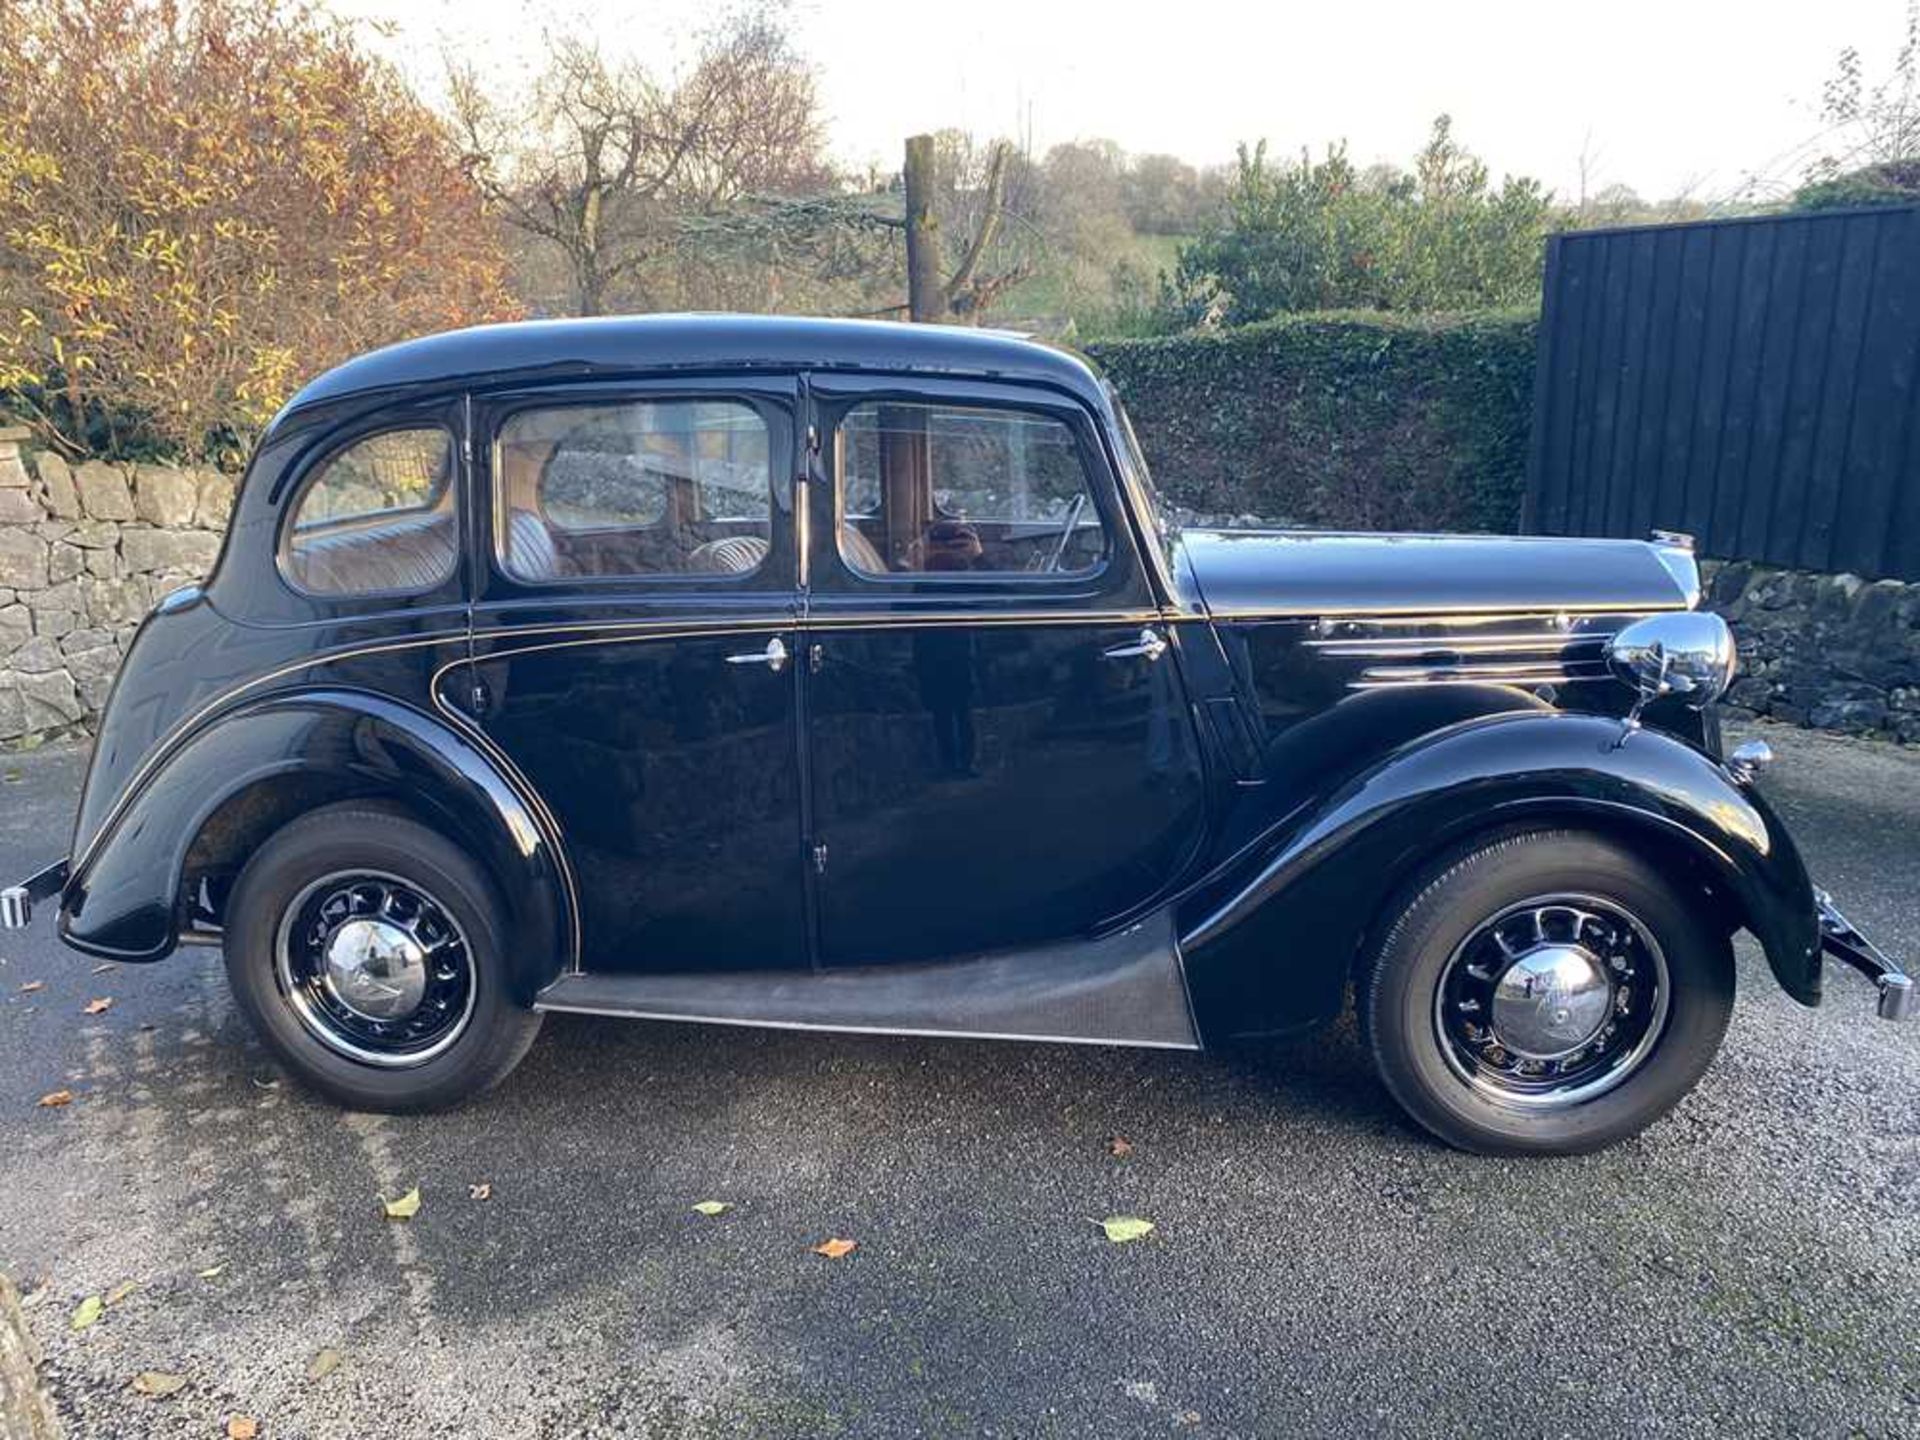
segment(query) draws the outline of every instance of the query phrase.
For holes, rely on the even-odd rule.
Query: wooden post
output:
[[[935,141],[932,135],[909,136],[905,144],[904,178],[905,228],[910,321],[935,324],[948,317],[947,293],[940,276],[941,262],[938,225],[933,209]]]

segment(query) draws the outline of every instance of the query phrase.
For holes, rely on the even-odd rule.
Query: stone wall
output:
[[[90,461],[72,467],[51,451],[25,451],[26,429],[0,428],[0,745],[34,739],[87,723],[98,714],[132,633],[152,605],[170,590],[203,577],[215,560],[233,498],[234,481],[216,471]]]
[[[1799,725],[1920,743],[1920,584],[1770,569],[1745,562],[1702,563],[1708,606],[1724,616],[1736,634],[1741,670],[1728,699],[1739,708]]]

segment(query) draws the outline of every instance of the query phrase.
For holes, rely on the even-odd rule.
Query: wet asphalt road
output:
[[[500,1092],[453,1115],[403,1120],[339,1114],[283,1081],[236,1017],[215,955],[101,972],[55,943],[45,914],[29,934],[0,937],[0,1264],[39,1299],[27,1313],[48,1351],[45,1370],[72,1436],[216,1436],[235,1412],[258,1418],[263,1436],[972,1436],[1586,1434],[1920,1435],[1920,1030],[1873,1022],[1866,983],[1836,973],[1821,1012],[1795,1007],[1743,941],[1739,1007],[1723,1053],[1696,1094],[1652,1133],[1597,1158],[1536,1163],[1469,1159],[1434,1146],[1396,1117],[1346,1026],[1298,1045],[1205,1055],[792,1035],[557,1018]],[[1768,781],[1820,875],[1866,930],[1909,964],[1920,960],[1920,753],[1768,729],[1783,760]],[[82,757],[57,749],[0,759],[0,873],[21,872],[64,840]],[[1148,1241],[1110,1247],[1089,1220],[1114,1213],[1154,1219]],[[66,1323],[83,1296],[136,1286],[81,1334]],[[184,1376],[178,1395],[146,1400],[128,1386],[143,1369]],[[383,1220],[378,1199],[418,1186],[425,1203],[411,1223]],[[839,1262],[807,1252],[830,1235],[860,1242]],[[343,1357],[324,1379],[305,1373],[323,1347]],[[737,1207],[712,1221],[687,1210],[708,1197]],[[63,1086],[78,1098],[61,1110],[34,1101]]]

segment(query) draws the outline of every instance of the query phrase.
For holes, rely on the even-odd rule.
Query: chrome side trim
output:
[[[963,625],[1042,625],[1069,626],[1153,624],[1179,620],[1196,621],[1207,617],[1195,615],[1174,615],[1151,609],[1116,610],[960,611],[873,615],[811,612],[804,620],[789,607],[778,612],[739,617],[717,617],[707,620],[630,620],[571,622],[520,626],[498,625],[474,631],[473,640],[502,640],[560,634],[641,639],[650,638],[678,639],[772,630],[820,630],[947,627]]]
[[[1416,623],[1441,616],[1450,619],[1477,617],[1490,620],[1540,611],[1533,609],[1491,610],[1482,602],[1451,607],[1443,605],[1395,606],[1382,607],[1309,605],[1243,606],[1211,609],[1212,618],[1224,621],[1245,621],[1324,618],[1358,618],[1390,623]],[[1560,606],[1555,613],[1566,615],[1634,615],[1683,610],[1689,607],[1678,603],[1654,604],[1637,599]]]
[[[1592,651],[1597,659],[1609,638],[1606,634],[1544,636],[1509,634],[1455,637],[1435,636],[1392,636],[1375,638],[1310,640],[1304,644],[1329,658],[1397,658],[1430,654],[1564,654],[1569,651]]]
[[[1634,617],[1613,612],[1583,616],[1537,613],[1500,616],[1416,616],[1357,619],[1322,618],[1302,645],[1324,659],[1375,661],[1347,683],[1350,689],[1380,688],[1399,685],[1488,683],[1529,686],[1586,683],[1611,678],[1605,660],[1605,646]]]
[[[1547,684],[1582,683],[1611,680],[1612,676],[1604,667],[1588,670],[1574,665],[1516,661],[1512,662],[1438,662],[1427,665],[1386,665],[1369,667],[1349,684],[1350,688],[1377,688],[1397,685],[1443,683]]]
[[[759,1029],[943,1039],[1016,1040],[1046,1043],[1107,1046],[1199,1052],[1202,1048],[1197,1042],[1185,1042],[986,1031],[902,1028],[693,1015],[565,1004],[535,1000],[535,1011]]]
[[[756,971],[598,971],[557,978],[533,997],[537,1008],[652,1019],[857,1033],[971,1036],[1191,1048],[1201,1045],[1169,908],[1097,938],[1061,940],[1021,949],[920,962]]]

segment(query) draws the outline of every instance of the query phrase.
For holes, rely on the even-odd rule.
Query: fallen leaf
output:
[[[224,1273],[227,1267],[227,1262],[223,1261],[197,1272],[198,1278],[209,1280],[217,1278]]]
[[[105,1301],[97,1294],[84,1298],[70,1316],[70,1328],[77,1332],[89,1328],[99,1320],[105,1308]]]
[[[417,1214],[421,1207],[421,1194],[416,1186],[400,1198],[393,1200],[382,1199],[383,1210],[387,1218],[395,1220],[408,1220]]]
[[[693,1212],[710,1217],[717,1216],[732,1208],[731,1202],[727,1202],[716,1200],[704,1200],[694,1204],[691,1208]]]
[[[842,1258],[851,1253],[857,1248],[857,1242],[845,1239],[833,1238],[825,1241],[811,1248],[812,1252],[833,1259]]]
[[[61,1089],[43,1095],[37,1102],[38,1106],[44,1108],[57,1108],[66,1106],[71,1104],[74,1098],[73,1092],[68,1089]]]
[[[324,1378],[338,1369],[342,1358],[339,1350],[327,1346],[315,1353],[309,1362],[306,1371],[306,1376],[309,1381],[317,1381]]]
[[[1155,1230],[1153,1221],[1134,1217],[1111,1217],[1098,1222],[1110,1242],[1118,1244],[1139,1240]]]
[[[93,967],[90,973],[96,975],[106,973],[117,969],[117,964],[114,962],[104,962]]]
[[[1114,1135],[1109,1139],[1108,1148],[1110,1155],[1116,1158],[1126,1158],[1132,1153],[1134,1146],[1124,1136]]]
[[[234,1414],[229,1417],[226,1424],[226,1434],[229,1440],[257,1440],[259,1433],[259,1423],[255,1418],[242,1414]]]
[[[150,1398],[164,1398],[176,1394],[186,1386],[185,1377],[168,1372],[154,1371],[143,1371],[134,1377],[130,1385],[137,1393]]]
[[[19,988],[21,993],[34,993],[44,989],[45,982],[37,980],[22,983]]]
[[[469,1195],[471,1200],[484,1202],[491,1199],[491,1184],[487,1182],[469,1184]]]
[[[84,1015],[97,1015],[105,1012],[111,1008],[113,1001],[112,997],[101,997],[89,1001],[82,1007]]]
[[[129,1281],[121,1284],[106,1293],[104,1299],[106,1305],[111,1306],[120,1304],[139,1288],[137,1282]]]

